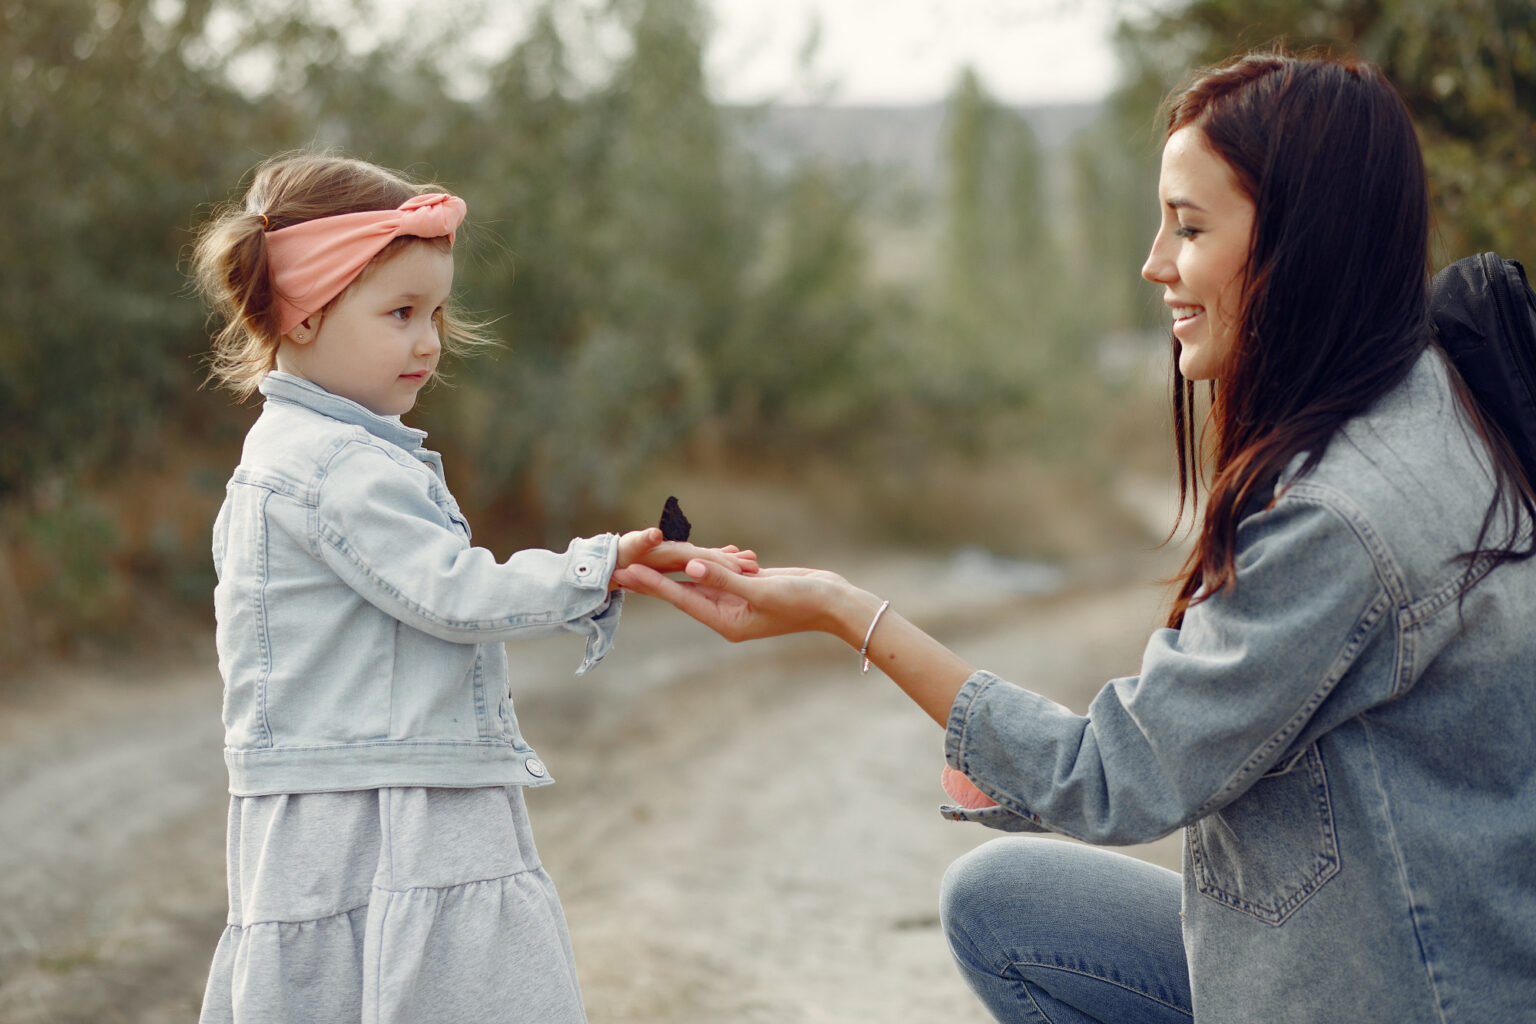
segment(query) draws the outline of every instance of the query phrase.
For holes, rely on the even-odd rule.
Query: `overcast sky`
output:
[[[709,0],[715,23],[707,60],[711,84],[718,101],[733,102],[825,100],[843,104],[928,102],[941,99],[950,91],[961,68],[971,64],[995,98],[1021,104],[1101,99],[1114,85],[1116,68],[1110,41],[1116,13],[1127,6],[1125,0]],[[819,41],[808,75],[800,57],[813,32]]]
[[[701,0],[712,21],[705,67],[714,99],[729,103],[915,104],[941,101],[950,93],[962,68],[973,66],[994,98],[1016,104],[1091,101],[1103,98],[1116,84],[1116,64],[1110,39],[1119,15],[1140,13],[1161,0]],[[575,51],[570,55],[576,75],[599,82],[624,51],[628,36],[614,30],[607,0],[562,0],[556,9]],[[468,46],[481,60],[494,63],[523,32],[539,0],[501,0],[474,8],[477,21]],[[360,51],[402,28],[429,0],[385,0],[374,25],[343,23],[345,36]],[[808,66],[803,59],[810,39],[817,41]]]

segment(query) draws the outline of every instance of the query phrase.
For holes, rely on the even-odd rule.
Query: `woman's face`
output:
[[[1209,146],[1201,129],[1189,125],[1170,134],[1163,152],[1159,185],[1161,224],[1141,273],[1148,281],[1164,286],[1163,300],[1173,314],[1173,333],[1179,343],[1179,370],[1191,381],[1224,377],[1237,334],[1244,269],[1249,250],[1256,207],[1240,189],[1231,168]]]

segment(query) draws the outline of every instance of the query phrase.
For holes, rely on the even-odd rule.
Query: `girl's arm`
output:
[[[687,581],[677,581],[641,563],[616,571],[612,579],[626,589],[664,599],[733,642],[798,632],[819,631],[837,636],[858,652],[869,637],[869,663],[877,666],[941,726],[946,724],[956,693],[975,670],[969,663],[901,616],[894,608],[887,608],[875,624],[882,600],[828,571],[792,568],[765,569],[753,574],[736,574],[716,563],[695,558],[686,563]],[[850,667],[856,669],[860,662],[850,658]]]

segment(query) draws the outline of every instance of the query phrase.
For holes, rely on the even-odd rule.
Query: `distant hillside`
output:
[[[865,164],[902,171],[912,183],[926,189],[940,184],[945,112],[943,104],[907,107],[778,106],[735,109],[746,145],[771,169],[784,169],[808,157],[843,165]],[[1100,104],[1074,104],[1014,108],[1024,117],[1049,155],[1054,155],[1081,129],[1091,123],[1101,110]]]

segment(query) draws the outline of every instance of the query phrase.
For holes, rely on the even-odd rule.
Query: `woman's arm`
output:
[[[732,642],[815,630],[837,636],[857,652],[869,636],[868,658],[941,726],[945,725],[956,693],[974,671],[971,665],[893,610],[888,608],[870,633],[882,600],[827,571],[795,568],[765,569],[750,575],[735,574],[712,562],[694,559],[685,565],[689,580],[677,581],[638,563],[617,571],[612,578],[626,589],[666,600]]]
[[[871,658],[933,718],[946,725],[945,760],[1009,813],[1097,844],[1151,840],[1233,801],[1284,758],[1330,728],[1399,693],[1401,611],[1394,611],[1391,593],[1407,592],[1401,581],[1385,586],[1353,520],[1298,486],[1273,507],[1243,523],[1237,582],[1190,610],[1181,630],[1158,629],[1147,643],[1139,674],[1109,681],[1084,714],[980,671],[888,610],[871,637]],[[662,597],[732,640],[816,630],[832,633],[857,650],[881,602],[834,574],[805,569],[765,569],[755,576],[734,577],[692,561],[682,582],[639,570],[616,575],[625,587]],[[1352,672],[1362,657],[1378,667]]]

